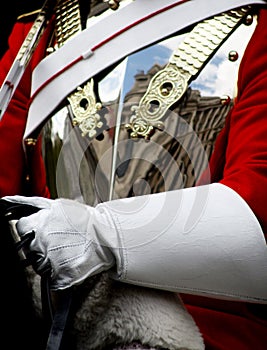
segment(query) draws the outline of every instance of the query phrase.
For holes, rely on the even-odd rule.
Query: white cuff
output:
[[[266,244],[262,230],[255,216],[247,204],[235,191],[221,184],[209,185],[131,198],[115,200],[97,206],[98,221],[102,222],[100,232],[101,237],[105,236],[105,244],[110,246],[117,259],[117,272],[113,277],[128,283],[178,292],[188,293],[220,298],[267,303],[267,251]]]

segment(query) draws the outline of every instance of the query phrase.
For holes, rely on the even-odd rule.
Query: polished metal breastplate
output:
[[[47,175],[47,181],[52,197],[68,197],[92,205],[109,200],[194,186],[199,180],[203,172],[207,167],[217,137],[224,125],[225,119],[232,105],[235,94],[238,69],[243,52],[254,29],[254,25],[248,26],[242,24],[224,43],[194,81],[190,82],[183,97],[169,109],[161,120],[164,124],[164,128],[155,129],[148,139],[142,138],[132,138],[129,126],[134,107],[139,104],[154,76],[167,65],[174,50],[183,39],[186,33],[182,33],[131,55],[107,72],[100,74],[87,84],[93,93],[96,118],[85,120],[82,128],[68,108],[64,108],[50,118],[42,130],[43,152]],[[80,99],[80,108],[88,108],[88,98]],[[168,83],[165,87],[168,93]]]

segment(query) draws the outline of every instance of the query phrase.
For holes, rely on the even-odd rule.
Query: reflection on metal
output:
[[[43,157],[46,169],[47,178],[47,182],[52,198],[63,197],[84,201],[88,204],[93,205],[101,201],[103,197],[108,199],[109,182],[108,175],[110,171],[108,162],[100,164],[100,158],[112,145],[112,139],[106,131],[105,138],[101,141],[92,142],[88,137],[82,137],[79,129],[74,127],[68,109],[64,108],[50,119],[44,126],[42,131]]]
[[[121,198],[150,193],[155,193],[194,186],[200,180],[201,176],[208,166],[208,161],[214,148],[214,144],[218,134],[224,125],[225,119],[232,105],[232,100],[223,105],[220,97],[205,97],[197,90],[191,90],[190,88],[186,90],[185,100],[170,112],[165,122],[165,129],[159,133],[155,133],[149,143],[142,139],[137,142],[129,138],[126,130],[121,127],[117,159],[117,167],[113,198]],[[122,119],[122,126],[129,116],[132,105],[138,102],[138,95],[131,91],[125,97],[125,106]],[[139,75],[140,84],[137,80],[134,88],[140,95],[140,87],[144,82],[144,78]],[[150,71],[155,71],[156,66]]]
[[[251,8],[249,6],[235,10],[231,10],[227,12],[206,20],[195,26],[171,57],[169,63],[158,74],[153,77],[145,94],[138,105],[132,108],[133,114],[129,123],[125,126],[132,138],[143,138],[149,140],[155,129],[164,130],[164,124],[161,120],[165,117],[168,110],[183,97],[188,84],[200,71],[215,52],[233,31],[243,22]]]
[[[114,154],[114,126],[103,132],[104,138],[100,141],[83,137],[77,128],[74,128],[67,112],[63,124],[58,126],[54,116],[44,128],[44,158],[46,166],[49,186],[53,197],[61,196],[76,199],[92,205],[112,199],[130,197],[150,193],[155,193],[193,186],[200,179],[201,175],[208,165],[208,160],[213,150],[215,139],[224,125],[225,118],[233,104],[222,105],[220,97],[202,97],[199,91],[189,89],[187,93],[188,97],[183,105],[178,107],[170,114],[163,132],[155,134],[149,143],[141,139],[138,143],[128,138],[128,134],[123,126],[128,117],[131,106],[136,100],[137,96],[131,91],[125,98],[120,130],[115,155]],[[112,105],[106,118],[112,121]],[[115,172],[111,165],[115,165]]]
[[[68,99],[72,108],[72,112],[74,116],[73,121],[74,126],[78,125],[82,132],[82,136],[88,135],[91,138],[97,135],[97,129],[101,129],[103,127],[103,123],[100,119],[98,112],[101,108],[101,103],[97,103],[94,93],[93,86],[93,78],[89,82],[82,87],[78,87],[76,91],[69,96]]]
[[[100,112],[105,122],[101,130],[96,128],[96,137],[82,136],[79,127],[74,127],[70,110],[65,107],[49,119],[42,130],[43,156],[47,172],[47,182],[52,198],[61,197],[75,199],[93,206],[100,202],[118,198],[123,198],[150,193],[155,193],[194,186],[201,178],[208,166],[208,161],[213,150],[215,141],[233,104],[235,93],[235,79],[241,57],[255,27],[240,26],[227,40],[208,63],[196,79],[190,83],[181,100],[172,107],[164,121],[164,131],[154,133],[149,142],[142,138],[137,142],[130,138],[125,126],[130,122],[132,106],[139,105],[148,88],[150,81],[168,64],[173,48],[184,38],[184,34],[148,48],[129,56],[125,65],[115,67],[100,81],[94,80],[94,90],[98,92],[103,106]],[[229,62],[228,54],[232,47],[237,48],[240,56],[236,62]],[[116,85],[116,94],[109,93]],[[99,138],[100,131],[103,137]]]

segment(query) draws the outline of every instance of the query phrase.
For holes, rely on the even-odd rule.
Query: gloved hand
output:
[[[233,190],[222,184],[213,184],[191,188],[116,200],[98,204],[95,208],[66,199],[51,200],[33,197],[3,197],[16,203],[32,205],[42,209],[37,213],[21,219],[17,223],[18,232],[21,237],[34,229],[35,237],[30,244],[30,250],[39,256],[36,270],[41,272],[51,265],[51,289],[64,289],[100,272],[108,270],[111,277],[128,283],[172,291],[239,300],[267,303],[267,284],[261,282],[267,279],[267,246],[260,224],[252,211],[244,200]]]
[[[97,236],[94,223],[98,220],[95,208],[81,204],[75,201],[66,199],[59,199],[53,200],[36,197],[8,196],[3,199],[16,203],[32,205],[41,209],[40,211],[27,217],[21,218],[16,225],[18,233],[21,238],[33,230],[35,231],[35,237],[31,242],[29,248],[32,254],[37,256],[38,260],[34,267],[37,273],[42,274],[41,272],[51,268],[51,289],[63,289],[81,282],[87,277],[108,269],[114,265],[115,259],[110,249],[100,242],[101,238]],[[105,219],[101,218],[102,224]]]

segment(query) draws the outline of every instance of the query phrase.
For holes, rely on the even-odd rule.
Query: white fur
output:
[[[179,296],[175,293],[140,287],[114,281],[109,278],[106,274],[102,274],[94,283],[90,282],[78,287],[78,292],[74,300],[79,304],[74,318],[71,331],[75,337],[76,350],[91,350],[110,349],[117,344],[128,344],[135,341],[154,347],[164,348],[172,350],[204,350],[204,345],[203,340],[195,323],[184,307]],[[40,276],[31,273],[28,278],[33,289],[34,301],[37,312],[41,314],[40,281]]]

